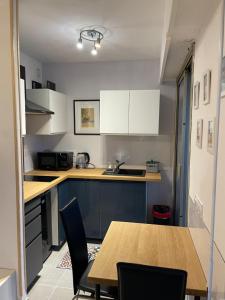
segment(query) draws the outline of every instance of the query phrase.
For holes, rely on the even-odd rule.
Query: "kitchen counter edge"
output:
[[[52,171],[34,170],[25,174],[28,175],[53,176],[58,176],[58,178],[50,182],[24,181],[24,202],[26,203],[43,193],[54,187],[60,183],[67,179],[80,179],[101,180],[124,181],[149,182],[161,182],[161,173],[146,173],[145,177],[131,176],[122,176],[106,175],[102,175],[105,169],[95,168],[97,169],[77,169],[73,168],[67,171]]]

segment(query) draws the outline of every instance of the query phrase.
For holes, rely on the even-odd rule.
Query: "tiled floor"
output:
[[[59,252],[54,251],[46,261],[41,272],[39,273],[40,277],[39,279],[30,291],[28,295],[29,299],[30,300],[72,300],[74,296],[73,291],[72,274],[71,270],[57,268],[57,266],[60,262],[62,258],[67,251],[67,245],[64,245]],[[86,299],[83,296],[82,299]]]
[[[65,244],[59,252],[54,251],[46,261],[41,272],[39,273],[40,277],[29,293],[28,295],[30,300],[72,300],[74,297],[73,291],[72,274],[71,270],[57,268],[57,266],[60,262],[62,258],[69,248]],[[91,298],[86,298],[82,297],[81,299],[89,299]],[[186,300],[191,300],[192,298],[186,298]]]

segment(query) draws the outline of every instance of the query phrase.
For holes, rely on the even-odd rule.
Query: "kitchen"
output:
[[[20,10],[21,16],[21,45],[20,64],[25,67],[26,96],[27,100],[45,107],[44,97],[45,90],[31,90],[33,81],[41,83],[45,88],[47,80],[56,84],[56,91],[49,92],[53,96],[62,93],[62,101],[67,102],[66,107],[60,106],[60,112],[64,117],[57,121],[55,133],[49,131],[45,123],[46,115],[41,116],[26,113],[26,134],[24,138],[24,168],[26,172],[36,169],[45,169],[40,162],[42,155],[43,161],[48,159],[49,154],[36,154],[47,150],[62,152],[68,151],[73,153],[73,163],[70,167],[76,166],[79,161],[79,153],[86,152],[90,154],[90,162],[98,169],[92,170],[93,165],[88,165],[89,170],[67,170],[68,179],[56,186],[60,179],[42,185],[51,186],[54,182],[54,187],[51,191],[52,198],[60,197],[64,199],[52,199],[52,207],[66,205],[75,195],[79,200],[87,239],[102,240],[112,220],[120,220],[138,222],[152,222],[152,204],[159,204],[169,205],[173,210],[173,185],[175,134],[176,87],[174,83],[160,85],[158,81],[159,75],[159,61],[157,57],[150,60],[134,60],[136,53],[130,60],[125,53],[119,54],[114,50],[111,57],[114,61],[99,61],[89,53],[92,44],[84,41],[84,50],[76,49],[76,40],[70,50],[70,61],[80,56],[81,62],[68,63],[66,52],[63,56],[53,59],[62,63],[46,64],[32,56],[32,52],[27,50],[32,47],[37,49],[37,44],[42,45],[46,37],[42,36],[42,41],[32,40],[32,27],[35,22],[29,22],[30,15],[34,13],[34,7],[22,2]],[[76,122],[74,105],[82,103],[77,100],[87,100],[87,105],[93,104],[89,100],[100,100],[100,122],[98,126],[97,135],[85,135],[75,134]],[[102,175],[104,170],[107,166],[116,164],[116,160],[126,163],[120,168],[145,169],[146,161],[154,160],[160,162],[160,175],[150,174],[132,179],[132,176],[126,177],[126,181],[122,182],[113,176]],[[148,100],[152,90],[157,92],[152,96],[157,106],[153,107],[146,106],[137,114],[128,117],[125,98],[131,97],[129,90],[149,93]],[[52,217],[52,239],[56,248],[64,243],[66,237],[57,237],[56,231],[61,232],[56,217]],[[98,57],[104,60],[101,56],[112,51],[108,44],[113,40],[106,31]],[[27,268],[32,272],[27,271],[29,287],[40,270],[41,262],[36,272],[32,264],[38,263],[30,258]],[[103,112],[103,104],[104,90],[111,91],[113,99],[112,105]],[[27,205],[36,193],[29,195],[29,186],[36,188],[36,183],[27,182],[25,177],[25,186],[24,195]],[[132,124],[140,124],[141,119],[145,118],[141,131],[132,134],[131,129],[126,133],[128,121]],[[65,39],[62,35],[60,46],[64,52],[63,44]],[[62,18],[69,18],[67,8]],[[132,20],[132,16],[127,16],[125,22]],[[47,108],[54,111],[54,103]],[[56,172],[50,172],[50,176],[58,176]],[[39,171],[32,171],[32,175],[38,175]],[[40,46],[39,55],[45,54],[40,51],[44,47]],[[51,211],[52,215],[57,215],[58,211]],[[146,35],[149,30],[142,27]],[[114,31],[113,24],[108,30]],[[155,125],[151,120],[156,116]],[[47,24],[43,23],[43,29],[38,28],[42,31]],[[74,25],[76,31],[81,29]],[[52,117],[57,118],[56,111]],[[90,198],[89,193],[96,195]],[[159,22],[163,22],[162,14]],[[59,122],[63,122],[59,130]],[[149,130],[153,123],[153,131]],[[122,121],[119,127],[119,117]],[[122,56],[127,58],[124,62]],[[68,195],[68,190],[73,191]],[[126,15],[124,10],[121,14]],[[136,111],[138,106],[132,110]],[[81,178],[79,172],[83,174]],[[160,36],[157,42],[159,44]]]
[[[24,256],[26,269],[23,286],[31,300],[40,297],[67,299],[73,298],[71,266],[69,271],[59,267],[68,251],[65,235],[59,212],[76,196],[81,210],[87,240],[98,252],[98,243],[102,242],[112,221],[121,221],[152,224],[157,222],[153,215],[153,205],[167,205],[170,210],[167,222],[171,225],[193,226],[192,238],[203,266],[205,277],[208,272],[204,255],[198,241],[199,231],[194,231],[199,214],[208,230],[211,222],[209,205],[202,193],[195,185],[194,174],[198,173],[194,166],[195,145],[190,132],[185,134],[187,146],[183,159],[191,163],[185,174],[180,171],[178,129],[177,91],[179,87],[180,73],[190,72],[192,80],[198,76],[198,63],[201,59],[198,50],[195,58],[193,54],[193,39],[198,42],[201,50],[201,41],[198,37],[200,30],[207,39],[208,30],[204,35],[204,25],[219,19],[220,7],[218,3],[207,3],[205,16],[201,15],[202,7],[197,5],[196,13],[193,17],[192,30],[188,30],[188,20],[193,12],[193,3],[188,5],[184,0],[175,8],[174,0],[170,8],[168,3],[142,0],[142,6],[135,2],[127,14],[128,3],[120,4],[99,2],[94,5],[90,3],[77,3],[57,1],[52,8],[51,0],[46,3],[20,0],[19,5],[20,53],[20,69],[21,115],[23,170],[25,175],[23,185],[24,217],[25,239],[21,252]],[[211,68],[214,82],[219,59],[211,65],[205,64],[204,69]],[[163,34],[167,26],[173,40]],[[93,41],[96,35],[100,38],[101,48],[96,47],[98,39]],[[215,97],[216,84],[213,84],[211,99]],[[189,109],[191,109],[191,83],[189,89]],[[82,35],[86,30],[92,41],[88,40]],[[174,29],[183,26],[182,36]],[[165,13],[169,11],[170,19],[167,24]],[[186,192],[180,199],[179,188]],[[154,11],[154,17],[149,18],[149,11]],[[192,66],[193,58],[197,67],[193,71]],[[211,161],[214,156],[210,155],[205,161]],[[206,245],[207,250],[209,245],[207,232]],[[184,177],[179,182],[179,173]],[[206,189],[211,188],[211,184],[206,185]],[[190,194],[187,192],[190,181]],[[82,41],[83,49],[78,45]],[[196,112],[194,107],[193,113],[194,119]],[[39,114],[43,109],[45,114]]]

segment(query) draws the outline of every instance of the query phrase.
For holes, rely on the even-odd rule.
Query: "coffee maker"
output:
[[[81,153],[77,153],[76,162],[76,168],[82,169],[83,168],[88,168],[88,166],[90,162],[90,155],[86,152],[79,152]]]

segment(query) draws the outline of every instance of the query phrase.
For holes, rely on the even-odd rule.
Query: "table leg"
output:
[[[195,295],[194,300],[200,300],[200,296],[196,296]]]
[[[96,284],[96,298],[95,296],[96,300],[100,300],[100,285],[98,284]]]

